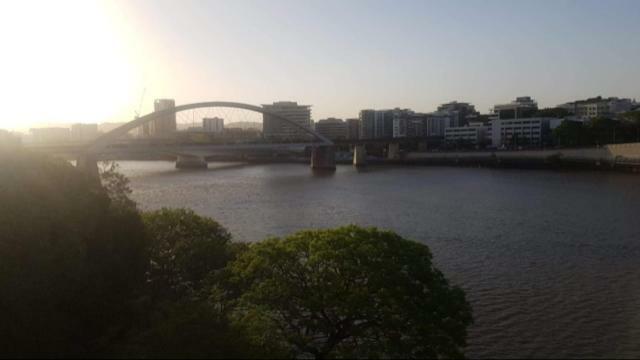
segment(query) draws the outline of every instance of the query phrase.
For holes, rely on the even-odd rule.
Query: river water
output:
[[[452,282],[464,288],[474,309],[475,323],[470,330],[467,356],[476,358],[551,357],[640,357],[640,177],[627,174],[434,167],[372,167],[359,171],[350,166],[339,166],[334,175],[313,175],[308,166],[296,164],[247,165],[211,164],[209,170],[188,172],[175,170],[172,162],[121,162],[121,169],[132,181],[133,197],[145,210],[166,207],[188,207],[203,215],[211,216],[228,228],[238,241],[257,241],[266,237],[285,235],[301,229],[334,227],[351,223],[390,229],[430,247],[438,266]]]

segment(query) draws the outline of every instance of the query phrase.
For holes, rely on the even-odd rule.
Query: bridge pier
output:
[[[86,155],[80,155],[76,160],[76,168],[86,174],[91,178],[99,183],[100,181],[100,176],[96,158],[94,156],[85,154]]]
[[[399,143],[390,143],[388,146],[387,159],[393,160],[397,160],[400,159],[400,147]]]
[[[366,165],[366,149],[365,145],[361,144],[359,144],[354,146],[353,161],[353,165],[357,167]]]
[[[186,155],[178,155],[175,166],[178,169],[207,169],[208,165],[207,161],[202,157]]]
[[[335,159],[335,150],[333,146],[313,146],[311,154],[311,165],[312,170],[336,170]]]

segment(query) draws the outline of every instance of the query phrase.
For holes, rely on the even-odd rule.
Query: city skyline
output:
[[[638,99],[640,75],[635,66],[640,56],[640,44],[635,40],[640,27],[635,20],[640,14],[640,3],[632,1],[599,2],[587,1],[545,2],[541,5],[521,2],[358,2],[196,2],[143,1],[139,2],[62,1],[52,5],[45,2],[4,5],[1,17],[2,37],[8,48],[1,69],[3,81],[1,95],[7,105],[0,119],[0,128],[23,130],[45,124],[129,121],[136,111],[151,112],[154,98],[174,98],[178,104],[209,100],[231,100],[257,104],[286,100],[312,105],[312,119],[356,117],[360,109],[410,108],[420,112],[434,111],[438,105],[454,100],[473,103],[482,114],[491,107],[524,95],[533,96],[542,108],[599,95]],[[28,24],[23,21],[25,15],[32,17]]]

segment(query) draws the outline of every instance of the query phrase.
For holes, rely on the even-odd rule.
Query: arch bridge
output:
[[[279,114],[266,110],[262,107],[243,103],[222,101],[210,101],[181,105],[150,113],[135,119],[99,137],[83,148],[78,156],[77,166],[97,176],[97,159],[115,151],[112,147],[125,135],[131,131],[144,125],[167,117],[182,111],[204,108],[211,108],[218,107],[240,109],[260,113],[281,121],[306,133],[312,140],[308,142],[301,142],[293,144],[276,143],[262,144],[190,145],[169,144],[164,146],[157,146],[141,145],[136,148],[139,152],[143,146],[147,152],[158,152],[172,154],[178,157],[176,167],[206,167],[205,156],[209,153],[224,151],[255,150],[274,150],[304,146],[312,146],[311,167],[315,169],[335,169],[333,142],[315,131],[299,124]]]

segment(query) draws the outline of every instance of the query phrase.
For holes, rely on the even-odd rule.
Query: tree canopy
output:
[[[303,231],[285,238],[274,238],[253,244],[230,265],[231,280],[242,289],[242,295],[237,301],[234,317],[253,337],[254,341],[278,343],[290,350],[293,357],[366,357],[419,358],[461,357],[467,334],[466,329],[472,322],[471,308],[460,288],[450,285],[441,272],[434,267],[431,254],[427,246],[407,240],[392,232],[348,226],[332,230]]]
[[[47,354],[62,356],[87,352],[106,353],[108,348],[130,324],[131,300],[142,286],[147,263],[144,227],[139,214],[132,209],[115,206],[102,188],[65,161],[52,159],[18,149],[3,152],[0,148],[0,291],[0,310],[2,318],[0,325],[0,348],[5,356],[13,354],[40,356]]]

